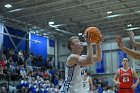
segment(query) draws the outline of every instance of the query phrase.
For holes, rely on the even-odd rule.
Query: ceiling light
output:
[[[133,30],[140,29],[140,27],[134,27],[132,28],[131,28],[125,29],[129,31]]]
[[[47,33],[43,33],[44,36],[47,36]]]
[[[40,31],[36,31],[34,32],[38,34],[39,32]]]
[[[5,7],[7,8],[11,8],[13,6],[10,4],[6,4]]]
[[[140,11],[136,11],[136,13],[140,13]]]
[[[18,9],[11,10],[8,12],[14,12],[22,10],[24,8],[22,8]]]
[[[121,16],[124,14],[117,14],[115,15],[111,15],[104,18],[111,18]]]
[[[111,14],[112,12],[113,11],[108,11],[107,14]]]
[[[33,30],[31,30],[30,33],[35,34],[37,33]]]
[[[49,25],[53,25],[54,23],[52,20],[50,23],[49,21]]]
[[[78,33],[79,36],[83,35],[81,34],[83,33]]]
[[[126,26],[131,27],[132,27],[132,24],[130,24]]]

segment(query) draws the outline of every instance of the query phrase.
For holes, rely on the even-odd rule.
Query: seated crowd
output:
[[[14,85],[11,85],[9,84],[4,87],[1,87],[1,91],[3,91],[3,93],[6,93],[9,91],[8,93],[49,93],[49,92],[54,93],[59,93],[59,90],[63,83],[63,78],[61,78],[59,71],[55,69],[55,68],[49,59],[49,61],[45,63],[43,60],[42,56],[35,56],[34,57],[33,52],[29,57],[26,52],[19,51],[17,55],[16,56],[13,50],[14,49],[7,49],[3,50],[2,58],[0,60],[0,78],[1,80],[10,81],[18,81],[20,82]],[[5,92],[4,91],[5,88]]]

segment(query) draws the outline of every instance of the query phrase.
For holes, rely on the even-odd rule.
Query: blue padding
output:
[[[99,73],[104,73],[105,72],[104,65],[105,59],[105,55],[106,54],[102,53],[102,58],[101,62],[97,62],[96,65],[96,72]]]
[[[122,62],[123,58],[127,58],[127,54],[121,51],[118,51],[118,64],[119,68],[122,67]]]

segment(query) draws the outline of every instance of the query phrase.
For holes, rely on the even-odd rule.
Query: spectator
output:
[[[22,77],[22,78],[26,77],[27,74],[25,69],[23,68],[21,68],[20,73],[20,74]]]
[[[1,87],[0,93],[7,93],[6,88],[4,85],[3,87]]]
[[[59,90],[61,88],[64,82],[64,80],[65,79],[61,78],[58,80]]]
[[[27,64],[27,65],[31,66],[32,65],[33,57],[31,54],[26,60]]]

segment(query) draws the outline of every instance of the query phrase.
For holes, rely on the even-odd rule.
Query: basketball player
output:
[[[116,38],[117,43],[119,47],[122,51],[126,53],[130,56],[136,59],[140,60],[140,53],[134,50],[128,49],[130,48],[125,47],[124,43],[121,37],[122,36],[117,35]],[[130,32],[128,32],[128,33],[130,39],[130,43],[131,41],[132,45],[138,48],[140,48],[140,43],[136,42],[135,43],[134,34],[131,30]]]
[[[91,89],[92,91],[93,89],[93,85],[92,80],[89,76],[87,72],[85,70],[84,74],[83,79],[82,83],[83,81],[83,92],[85,93],[89,93]]]
[[[135,70],[130,67],[129,66],[129,62],[127,58],[123,58],[123,59],[122,63],[123,67],[117,70],[114,77],[114,81],[117,86],[118,86],[119,90],[119,92],[117,93],[136,93],[134,92],[136,88],[139,83],[139,79],[137,74]],[[136,83],[134,85],[134,79],[136,79]]]
[[[96,55],[93,55],[93,47],[90,41],[91,35],[89,32],[86,37],[85,38],[85,39],[87,43],[87,55],[81,56],[80,56],[83,49],[83,48],[82,44],[77,36],[73,36],[70,38],[69,39],[67,45],[69,50],[71,50],[71,54],[70,55],[67,59],[65,70],[65,80],[63,85],[60,90],[60,93],[85,93],[81,90],[83,90],[81,72],[82,69],[81,66],[89,66],[94,64],[98,61],[101,61],[102,57],[102,52],[100,44],[100,42],[96,44]]]

